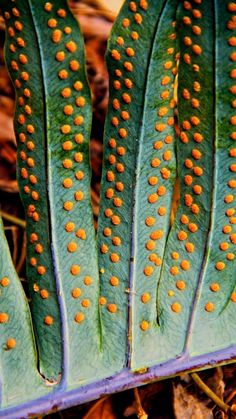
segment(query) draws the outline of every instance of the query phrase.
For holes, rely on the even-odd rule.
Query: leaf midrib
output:
[[[139,128],[138,133],[139,142],[136,148],[135,165],[136,168],[133,180],[133,187],[132,202],[134,203],[133,208],[132,216],[131,239],[130,248],[131,250],[130,254],[130,258],[129,279],[130,289],[133,290],[134,285],[135,273],[137,240],[137,233],[138,229],[137,222],[138,219],[137,214],[138,190],[138,184],[137,180],[140,174],[140,172],[136,169],[141,166],[141,152],[144,136],[145,135],[144,128],[144,118],[147,102],[147,97],[146,92],[148,88],[149,84],[149,76],[151,72],[151,67],[152,66],[148,65],[147,70],[145,74],[145,91],[143,97],[143,102],[141,123]],[[131,338],[128,341],[128,351],[127,349],[128,357],[127,363],[130,367],[132,352],[132,327],[133,323],[132,314],[132,309],[134,306],[133,302],[134,298],[132,291],[128,296],[128,334]],[[150,63],[155,47],[155,41],[161,20],[168,0],[165,0],[162,7],[154,30],[151,44],[151,48],[148,57],[148,63]],[[166,236],[165,246],[166,248],[167,238]],[[160,273],[159,279],[161,275]]]

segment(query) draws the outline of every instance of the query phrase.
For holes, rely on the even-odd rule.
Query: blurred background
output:
[[[121,418],[160,419],[209,419],[213,418],[224,419],[228,417],[218,409],[210,399],[200,391],[189,374],[184,374],[173,379],[169,379],[142,387],[138,390],[131,390],[118,394],[105,397],[97,401],[45,416],[45,418],[58,419],[76,418],[87,419],[117,419]],[[102,140],[104,123],[108,100],[108,76],[104,60],[107,41],[112,25],[124,0],[68,0],[74,14],[79,21],[85,37],[87,61],[87,70],[92,91],[94,115],[91,138],[91,158],[93,174],[92,179],[92,198],[95,221],[97,221],[99,206],[99,194],[102,158]],[[4,21],[0,16],[0,206],[6,233],[10,246],[14,263],[26,290],[25,269],[26,244],[25,233],[24,211],[19,197],[16,176],[16,143],[13,128],[14,100],[14,91],[5,66],[3,53],[4,37]],[[233,364],[222,368],[221,367],[201,372],[200,376],[220,398],[231,404],[236,402],[236,368]]]

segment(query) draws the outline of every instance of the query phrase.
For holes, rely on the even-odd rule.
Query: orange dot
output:
[[[53,28],[55,28],[57,25],[57,20],[53,18],[50,18],[47,23],[48,25],[48,27]]]
[[[236,302],[236,292],[233,292],[231,295],[231,300],[232,302]]]
[[[181,303],[175,302],[171,305],[171,310],[176,313],[180,313],[182,310],[182,308],[180,304]]]
[[[37,261],[36,258],[30,258],[30,261],[29,262],[31,266],[36,266],[37,265]]]
[[[76,100],[76,105],[79,107],[84,107],[86,102],[85,98],[81,96],[80,98],[79,96]]]
[[[195,185],[194,184],[193,189],[194,194],[199,195],[201,195],[202,191],[202,187],[199,185]]]
[[[124,184],[121,182],[117,182],[115,186],[117,191],[122,192],[124,189]]]
[[[15,21],[15,27],[18,31],[22,31],[23,27],[23,24],[21,22],[17,21]]]
[[[236,233],[235,233],[231,235],[230,236],[230,240],[232,244],[236,244]]]
[[[124,128],[120,128],[119,131],[119,136],[122,138],[126,138],[128,133],[126,129]]]
[[[150,177],[148,180],[148,182],[151,186],[155,186],[158,182],[158,178],[153,176],[154,177]]]
[[[65,58],[65,53],[62,51],[58,51],[60,52],[57,52],[55,57],[58,62],[62,62]]]
[[[139,2],[140,8],[144,10],[145,12],[148,8],[148,2],[145,0],[140,0]]]
[[[203,141],[203,136],[199,133],[194,133],[193,137],[195,142],[200,143]]]
[[[233,208],[229,208],[226,210],[226,214],[229,218],[230,217],[235,214],[235,209]]]
[[[172,259],[177,260],[179,259],[179,254],[176,252],[172,252],[171,257],[172,255]]]
[[[192,176],[188,175],[187,174],[184,178],[185,185],[190,186],[192,184],[193,180]]]
[[[201,177],[203,173],[203,169],[200,167],[197,166],[193,168],[193,171],[195,175],[200,177],[200,175]]]
[[[180,231],[178,234],[178,240],[182,241],[186,240],[188,236],[187,237],[187,233],[184,231]]]
[[[39,254],[43,253],[44,249],[42,245],[39,243],[35,246],[35,252]]]
[[[114,99],[112,103],[113,107],[115,110],[119,110],[120,108],[120,103],[118,99]]]
[[[151,226],[153,226],[154,225],[156,220],[155,219],[154,217],[147,217],[145,221],[145,224],[150,227]]]
[[[73,41],[69,41],[69,42],[65,44],[67,50],[72,53],[76,51],[77,47],[76,43]]]
[[[37,270],[38,274],[43,276],[43,274],[44,276],[46,272],[46,268],[43,266],[38,266]]]
[[[186,260],[182,260],[184,261],[181,261],[180,265],[182,269],[186,271],[190,269],[190,262]]]
[[[62,18],[66,17],[66,13],[67,14],[65,10],[63,9],[58,9],[57,11],[57,15]]]
[[[76,299],[80,297],[81,295],[81,289],[79,288],[74,288],[71,292],[72,297]]]
[[[10,283],[10,281],[8,277],[3,277],[0,282],[1,286],[4,287],[8,287]]]
[[[179,274],[179,270],[177,266],[172,266],[169,271],[170,271],[171,275],[175,276]]]
[[[90,300],[88,299],[84,299],[83,301],[82,299],[81,305],[85,308],[89,308],[90,304]]]
[[[24,70],[21,74],[21,79],[24,81],[28,81],[29,79],[29,74],[25,71]]]
[[[44,320],[44,324],[48,326],[51,326],[53,324],[54,320],[52,316],[46,315],[48,316],[45,316]]]
[[[144,293],[143,295],[142,293],[141,299],[142,303],[146,304],[147,303],[149,302],[151,297],[149,293]]]
[[[137,13],[135,13],[134,18],[135,22],[140,25],[141,24],[143,19],[142,18],[141,14]]]
[[[9,338],[6,343],[7,349],[14,349],[16,345],[16,340],[13,338]]]
[[[224,197],[224,202],[226,203],[230,203],[234,201],[234,196],[231,194],[227,195]]]
[[[76,242],[70,242],[69,244],[68,242],[67,248],[68,252],[72,253],[76,251],[78,247],[78,246]]]
[[[127,79],[124,80],[124,83],[127,88],[130,89],[133,87],[133,83],[132,80],[131,80],[127,78]]]
[[[116,263],[120,261],[120,256],[119,255],[115,253],[111,253],[110,258],[110,259],[112,263]]]
[[[125,103],[130,104],[132,100],[131,101],[131,96],[127,93],[123,93],[122,96],[122,98]]]
[[[153,231],[150,235],[150,238],[153,240],[158,240],[163,237],[163,233],[164,234],[162,230],[157,230]]]
[[[55,29],[52,33],[51,38],[54,43],[59,43],[61,40],[62,35],[62,31],[58,29]]]
[[[9,318],[8,314],[4,312],[0,312],[0,323],[7,323],[9,319]]]
[[[77,191],[76,193],[75,191],[74,197],[76,201],[82,201],[84,197],[84,193],[81,191]]]
[[[165,207],[161,207],[158,209],[158,213],[160,216],[164,216],[166,213],[166,208]]]
[[[111,219],[113,225],[119,225],[121,220],[120,221],[120,217],[116,215],[113,215]]]
[[[108,253],[109,249],[109,247],[107,245],[103,244],[100,246],[100,251],[103,255],[104,254]]]
[[[90,286],[92,283],[93,282],[91,277],[89,276],[85,276],[84,280],[84,284],[87,286]]]
[[[63,187],[69,189],[67,188],[71,188],[73,186],[73,182],[72,179],[68,178],[66,178],[65,180],[64,178],[62,185],[63,183]]]
[[[210,286],[210,290],[213,292],[218,292],[220,289],[220,285],[217,283],[212,283]]]
[[[117,311],[117,306],[114,304],[108,304],[107,306],[107,310],[111,313],[116,313]]]
[[[229,4],[228,2],[227,8],[229,12],[236,12],[236,3],[232,2],[230,2]]]
[[[124,156],[126,153],[126,149],[124,147],[120,146],[121,147],[117,147],[117,154],[121,156]]]
[[[205,311],[210,312],[214,311],[214,304],[211,302],[207,302],[209,303],[206,303],[205,307]]]
[[[119,279],[117,277],[113,276],[110,278],[110,284],[113,286],[118,286],[119,284]]]
[[[161,162],[160,159],[156,158],[155,158],[151,160],[151,167],[155,168],[160,166]]]
[[[188,207],[190,207],[192,205],[193,199],[191,195],[189,194],[185,194],[184,201],[185,201],[185,205]]]
[[[75,125],[78,126],[82,125],[84,121],[84,117],[81,115],[79,115],[75,117],[74,122]]]
[[[186,287],[186,285],[184,281],[180,280],[176,282],[176,288],[180,290],[184,290]]]
[[[121,114],[121,118],[126,121],[127,120],[130,118],[130,114],[126,111],[122,111]]]
[[[75,318],[74,318],[77,323],[82,323],[83,322],[85,318],[84,314],[80,312],[81,313],[77,313],[75,316]]]
[[[145,246],[147,250],[152,251],[150,250],[154,250],[155,246],[155,242],[151,240],[149,240],[146,244]]]
[[[151,276],[153,274],[154,270],[155,269],[151,266],[147,266],[143,269],[145,270],[143,271],[145,276]]]
[[[78,229],[77,233],[76,231],[76,236],[80,239],[82,240],[86,240],[86,231],[83,229]]]
[[[202,49],[199,45],[195,44],[192,46],[192,50],[195,55],[201,55],[202,53]]]
[[[99,302],[100,305],[104,306],[106,303],[106,298],[104,297],[100,297]]]
[[[68,78],[68,74],[67,70],[63,69],[59,71],[58,76],[61,80],[66,80],[64,79]]]
[[[71,115],[73,112],[73,106],[71,105],[65,105],[63,110],[65,115]]]
[[[215,268],[219,271],[221,271],[225,269],[225,263],[223,262],[219,262],[221,261],[217,262],[215,265]]]
[[[79,81],[76,81],[73,86],[76,91],[81,91],[83,88],[83,83]]]
[[[126,71],[127,70],[128,72],[132,72],[133,70],[133,64],[131,62],[125,61],[123,65]]]
[[[148,321],[143,320],[140,324],[140,329],[143,331],[147,331],[149,329],[149,325]]]
[[[196,9],[193,9],[192,12],[194,18],[199,19],[203,16],[202,15],[200,11],[201,10]]]
[[[132,31],[131,34],[131,38],[134,40],[138,40],[139,39],[139,35],[136,31]]]
[[[40,295],[42,299],[48,299],[49,295],[48,291],[44,289],[43,288],[40,292]]]
[[[63,98],[67,98],[71,96],[71,89],[69,88],[65,88],[61,91],[61,95]]]
[[[233,36],[229,38],[228,41],[229,46],[236,46],[236,37],[234,36]]]

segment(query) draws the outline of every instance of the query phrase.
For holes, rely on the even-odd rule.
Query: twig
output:
[[[83,419],[89,419],[89,418],[91,414],[92,413],[96,410],[98,406],[104,402],[105,400],[109,398],[109,396],[106,396],[100,399],[96,402],[93,405],[89,410],[83,417]]]
[[[24,230],[26,227],[26,222],[23,220],[15,216],[9,214],[3,211],[0,211],[0,214],[2,218],[8,221],[13,223],[15,225],[22,227]]]
[[[192,378],[201,390],[224,412],[228,415],[233,414],[234,416],[234,412],[233,409],[216,395],[201,379],[199,375],[196,373],[192,373],[191,376]]]
[[[137,388],[134,388],[134,394],[136,406],[137,411],[136,415],[137,414],[138,419],[148,419],[148,415],[147,414],[144,410],[142,406],[141,401],[139,394],[139,392]]]

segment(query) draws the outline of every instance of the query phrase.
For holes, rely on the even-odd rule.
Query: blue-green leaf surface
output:
[[[39,358],[39,370],[43,376],[55,383],[55,394],[59,399],[60,392],[81,387],[81,401],[104,393],[162,376],[173,375],[179,371],[235,358],[235,305],[236,301],[235,278],[236,211],[235,206],[236,168],[235,127],[236,29],[235,19],[236,3],[219,0],[154,0],[126,1],[113,27],[107,51],[107,64],[110,76],[110,98],[104,137],[104,155],[99,222],[97,238],[94,231],[90,198],[89,140],[91,117],[91,103],[84,65],[84,48],[80,31],[64,0],[52,3],[41,0],[20,0],[13,2],[0,0],[7,24],[6,59],[17,93],[15,127],[18,143],[18,173],[22,199],[26,209],[28,242],[27,273],[30,290],[32,315]],[[27,304],[20,289],[17,302],[11,279],[9,288],[2,285],[0,319],[10,303],[18,325],[24,313],[24,329],[2,320],[3,336],[0,378],[3,383],[3,405],[17,403],[21,395],[11,396],[9,384],[15,372],[11,370],[11,357],[18,360],[17,348],[28,343],[18,370],[25,371],[25,357],[31,357],[31,368],[22,387],[23,393],[31,377],[36,399],[46,388],[37,372],[33,333]],[[19,287],[12,266],[5,273],[3,264],[2,278],[11,276]],[[10,257],[2,238],[3,259]],[[133,372],[142,373],[150,369],[139,381]],[[14,349],[7,348],[7,339],[12,339]],[[20,340],[13,336],[18,327]],[[20,385],[22,378],[18,377],[15,382]]]
[[[19,148],[19,177],[22,198],[26,209],[28,241],[27,256],[27,271],[32,302],[32,311],[40,359],[40,370],[44,376],[57,380],[63,370],[63,378],[69,385],[92,376],[93,354],[98,354],[99,342],[98,283],[97,259],[90,199],[90,183],[88,143],[91,115],[90,95],[84,70],[84,51],[83,42],[78,25],[63,0],[53,4],[45,2],[21,0],[18,5],[8,4],[5,14],[7,26],[6,56],[11,75],[17,91],[17,104],[15,118],[15,127]]]
[[[43,384],[43,380],[40,376],[37,369],[37,353],[34,340],[31,318],[27,300],[25,296],[19,279],[14,269],[7,243],[4,235],[2,221],[0,221],[0,246],[1,250],[0,255],[0,406],[3,407],[10,405],[19,404],[30,400],[35,397],[35,393],[39,396],[48,393],[47,387]]]

